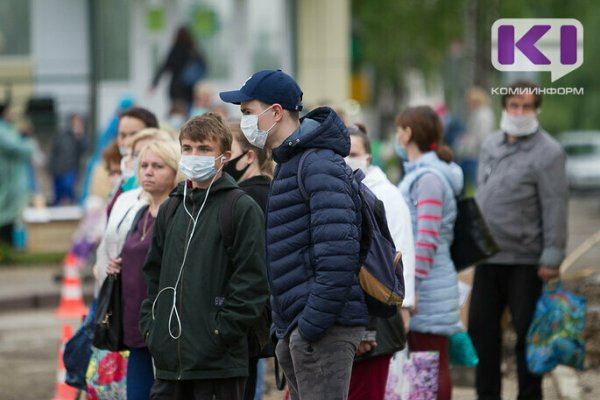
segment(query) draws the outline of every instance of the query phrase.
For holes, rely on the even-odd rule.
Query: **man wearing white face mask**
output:
[[[482,143],[478,171],[477,201],[493,235],[501,250],[483,264],[476,267],[469,314],[469,331],[480,360],[476,372],[476,387],[479,399],[499,399],[501,392],[501,333],[500,322],[505,307],[509,308],[517,336],[516,355],[519,386],[519,398],[542,399],[542,377],[528,372],[525,359],[525,346],[526,336],[543,283],[559,276],[559,267],[565,255],[567,224],[567,203],[568,193],[565,169],[565,155],[558,142],[541,129],[538,119],[542,99],[540,93],[506,94],[502,98],[503,109],[500,130]],[[537,85],[527,81],[520,81],[510,85],[510,89],[537,89]]]
[[[261,209],[251,197],[240,190],[233,178],[221,171],[231,155],[231,133],[218,115],[208,113],[190,120],[181,128],[180,137],[182,156],[179,167],[188,180],[180,183],[160,209],[154,227],[152,243],[143,268],[149,294],[142,304],[140,315],[140,330],[154,359],[156,378],[150,394],[151,399],[189,400],[213,399],[242,400],[248,371],[248,329],[260,315],[268,299],[268,290],[264,258],[264,218]],[[226,232],[224,225],[227,218],[230,223]]]
[[[353,359],[368,322],[368,310],[358,281],[360,238],[360,201],[357,188],[353,187],[352,172],[343,159],[349,154],[350,144],[347,130],[343,122],[331,108],[319,107],[300,119],[298,114],[302,109],[302,91],[293,78],[279,70],[264,70],[256,73],[246,81],[240,90],[219,93],[223,101],[240,105],[242,115],[241,130],[252,145],[272,149],[277,166],[270,189],[267,210],[266,248],[274,331],[278,339],[276,354],[285,374],[292,399],[330,400],[347,398]]]

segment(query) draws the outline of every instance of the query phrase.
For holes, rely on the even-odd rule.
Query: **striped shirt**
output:
[[[416,260],[415,269],[415,275],[417,279],[417,284],[423,279],[427,277],[431,268],[439,242],[444,196],[444,188],[443,183],[438,177],[431,173],[427,173],[420,178],[416,183],[414,187],[414,197],[416,202],[417,214],[417,225],[415,241],[415,256]]]

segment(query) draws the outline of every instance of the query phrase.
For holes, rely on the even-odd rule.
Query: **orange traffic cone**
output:
[[[64,262],[63,282],[62,282],[60,303],[55,311],[55,315],[62,318],[80,318],[88,312],[83,301],[83,294],[81,282],[79,274],[77,257],[70,251],[66,256]]]
[[[59,347],[56,386],[55,392],[52,400],[74,400],[78,394],[78,390],[70,386],[65,383],[66,371],[63,360],[64,347],[68,340],[72,337],[73,333],[72,327],[68,324],[63,324],[62,331],[62,335]]]

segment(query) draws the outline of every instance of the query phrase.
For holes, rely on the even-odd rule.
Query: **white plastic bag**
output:
[[[405,349],[397,353],[392,357],[386,387],[385,400],[436,400],[438,388],[439,353],[432,351],[409,352]]]

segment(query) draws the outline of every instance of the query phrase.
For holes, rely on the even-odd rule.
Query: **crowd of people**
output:
[[[175,130],[162,130],[151,110],[133,106],[118,113],[115,139],[105,147],[101,166],[111,185],[106,204],[106,223],[96,254],[94,268],[98,289],[108,274],[121,274],[123,287],[123,319],[125,343],[129,349],[126,386],[120,396],[130,399],[253,399],[260,388],[259,359],[275,356],[283,370],[291,399],[384,399],[391,358],[400,351],[432,351],[438,354],[437,399],[446,400],[453,396],[448,353],[452,334],[468,332],[480,359],[475,372],[478,399],[501,399],[501,320],[505,307],[509,308],[517,335],[516,353],[520,398],[542,399],[541,378],[526,371],[524,350],[525,338],[543,283],[557,277],[565,251],[567,188],[563,153],[557,142],[541,128],[537,118],[542,100],[538,94],[503,95],[499,132],[491,134],[489,102],[478,90],[470,93],[473,109],[481,109],[468,126],[476,134],[463,144],[464,173],[446,142],[443,118],[429,106],[408,107],[397,114],[395,144],[404,165],[404,176],[396,186],[373,161],[370,136],[364,123],[345,124],[333,109],[325,106],[304,113],[301,88],[294,79],[280,70],[262,70],[251,76],[240,89],[218,93],[223,102],[240,105],[240,120],[226,120],[206,98],[211,86],[198,86],[198,102],[186,91],[185,117],[170,121]],[[401,308],[389,319],[370,316],[359,280],[362,206],[352,171],[359,169],[366,175],[363,182],[383,203],[390,234],[402,257],[405,297]],[[476,267],[467,327],[460,321],[458,277],[450,252],[457,213],[457,199],[464,193],[465,175],[472,175],[477,202],[501,251]],[[1,179],[24,179],[24,171],[14,172],[8,160],[27,157],[33,150],[0,120]],[[73,194],[63,188],[72,178],[72,157],[56,160],[57,203]],[[73,150],[82,146],[82,121],[72,116],[70,128],[56,144]],[[196,53],[185,42],[185,31],[169,58]],[[5,211],[18,204],[13,193],[0,193],[0,207]],[[531,82],[518,81],[511,88],[536,88]],[[173,64],[167,61],[154,80]],[[170,92],[177,96],[177,84],[172,82]]]

